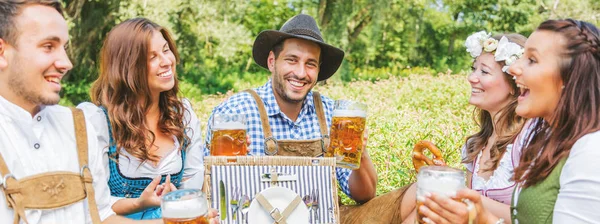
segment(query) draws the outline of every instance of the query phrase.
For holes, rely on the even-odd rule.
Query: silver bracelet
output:
[[[499,218],[495,223],[496,224],[505,224],[505,220],[503,218]]]

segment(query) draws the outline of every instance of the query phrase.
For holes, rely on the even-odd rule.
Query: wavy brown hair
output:
[[[496,169],[508,145],[513,143],[521,130],[524,124],[525,119],[517,115],[515,111],[517,104],[517,100],[519,92],[515,82],[507,72],[503,74],[504,79],[509,85],[511,89],[510,102],[495,115],[497,120],[495,125],[497,138],[490,150],[490,160],[485,163],[491,163],[490,168],[483,171],[492,171]],[[494,132],[494,119],[488,111],[475,107],[473,114],[476,122],[479,127],[478,132],[466,138],[466,148],[467,156],[463,159],[462,163],[472,163],[483,149],[488,144],[488,140]],[[509,41],[517,44],[523,47],[527,38],[519,34],[512,33],[492,36],[499,41],[503,36],[507,37]],[[501,67],[505,65],[504,61],[498,62]]]
[[[557,33],[563,36],[567,42],[563,49],[563,56],[560,65],[560,77],[564,85],[558,104],[550,121],[538,117],[532,133],[529,137],[531,141],[524,150],[519,165],[515,171],[515,179],[526,187],[534,185],[546,179],[560,161],[568,156],[574,143],[585,135],[600,130],[600,33],[597,27],[589,23],[570,19],[564,20],[548,20],[542,23],[537,29],[539,31],[543,30]],[[536,133],[548,133],[546,134],[534,134]]]
[[[167,42],[169,47],[175,56],[177,63],[179,59],[175,44],[169,32],[164,28],[145,18],[133,18],[125,21],[114,27],[108,34],[101,49],[100,62],[100,74],[97,80],[91,86],[91,100],[95,104],[106,108],[112,130],[112,136],[116,145],[118,154],[123,149],[143,162],[148,160],[155,162],[159,160],[158,156],[149,153],[149,149],[153,146],[155,135],[149,128],[145,121],[146,114],[152,104],[151,95],[147,77],[148,71],[147,67],[149,43],[154,32],[160,32]],[[177,95],[179,91],[177,76],[173,68],[175,83],[171,90],[160,93],[158,105],[160,111],[158,127],[161,132],[175,136],[183,146],[186,137],[184,133],[184,117],[185,109],[181,100]]]

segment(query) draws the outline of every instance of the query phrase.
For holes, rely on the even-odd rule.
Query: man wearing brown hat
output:
[[[248,120],[247,132],[250,137],[249,155],[257,156],[270,155],[321,156],[326,148],[329,140],[329,131],[333,110],[334,101],[312,90],[318,81],[326,80],[336,72],[343,60],[344,52],[340,49],[327,44],[323,39],[314,19],[308,15],[300,14],[287,21],[280,30],[270,30],[262,31],[255,40],[253,48],[253,57],[256,63],[265,68],[269,69],[271,76],[270,80],[264,85],[249,91],[245,91],[234,95],[214,109],[211,118],[216,114],[245,114]],[[337,173],[338,182],[343,192],[358,202],[363,203],[375,197],[376,191],[377,175],[368,153],[363,153],[359,169],[351,171],[347,169],[337,168]],[[205,155],[209,154],[209,145],[211,138],[211,125],[209,121],[205,151]],[[302,150],[295,153],[285,148],[296,146],[303,143]]]

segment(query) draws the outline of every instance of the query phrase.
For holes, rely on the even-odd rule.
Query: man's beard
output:
[[[42,88],[36,90],[35,87],[28,83],[23,76],[23,72],[20,68],[24,65],[17,60],[12,66],[17,69],[12,69],[10,79],[9,77],[8,84],[9,88],[16,96],[20,97],[29,102],[36,105],[54,105],[58,103],[61,97],[52,98],[54,97],[47,97],[43,96],[42,92]]]
[[[305,95],[299,99],[293,99],[288,96],[285,91],[285,81],[286,83],[285,77],[281,77],[277,71],[275,69],[275,72],[273,78],[273,84],[275,88],[274,88],[276,92],[281,98],[283,100],[288,103],[294,104],[303,102],[306,98],[308,94],[308,90]],[[305,80],[298,79],[298,80],[305,81]],[[298,78],[296,77],[292,77],[296,79]]]

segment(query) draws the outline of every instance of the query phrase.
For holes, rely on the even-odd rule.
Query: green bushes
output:
[[[326,85],[320,85],[314,88],[325,95],[333,99],[349,99],[367,103],[368,107],[367,127],[369,135],[367,148],[378,173],[378,195],[387,192],[415,181],[415,174],[410,156],[414,144],[420,140],[429,140],[433,142],[442,150],[444,158],[450,166],[461,168],[460,159],[460,148],[464,141],[465,137],[475,131],[475,123],[472,117],[473,107],[468,105],[468,95],[470,88],[465,76],[461,75],[431,75],[418,73],[405,75],[390,74],[390,78],[376,81],[331,82]],[[222,95],[204,95],[204,99],[192,100],[194,108],[200,120],[204,130],[211,110],[232,93]],[[420,70],[425,71],[429,69],[416,68],[404,70],[407,74]],[[344,198],[345,204],[350,202],[349,198]]]

